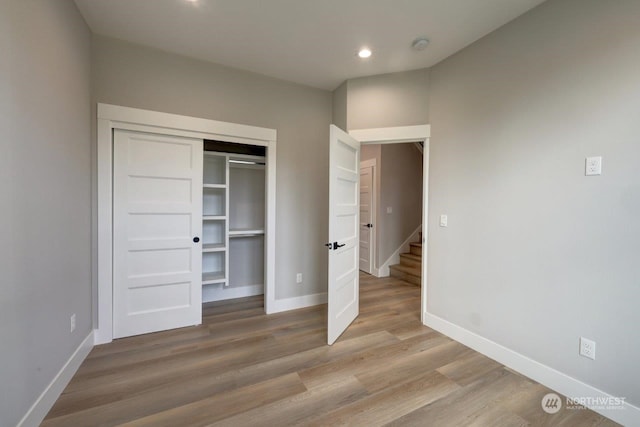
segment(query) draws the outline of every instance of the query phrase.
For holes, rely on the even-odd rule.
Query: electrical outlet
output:
[[[586,158],[585,165],[585,175],[587,176],[602,175],[602,157],[598,156],[599,157],[590,157]]]
[[[297,284],[301,284],[302,282],[302,273],[297,273],[296,278],[296,282]]]
[[[76,315],[75,313],[71,315],[70,320],[70,333],[72,333],[75,331],[76,327]]]
[[[580,340],[580,354],[581,356],[595,360],[596,348],[596,344],[594,341],[581,337]]]

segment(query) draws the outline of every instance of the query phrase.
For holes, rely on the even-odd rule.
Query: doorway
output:
[[[427,248],[428,236],[427,232],[428,228],[429,161],[430,155],[430,125],[417,125],[415,126],[409,126],[352,130],[348,133],[364,145],[373,144],[394,144],[411,142],[412,143],[421,143],[423,151],[422,158],[422,228],[423,232],[420,238],[422,246],[422,259],[420,263],[421,275],[421,298],[420,309],[421,321],[424,325],[427,306],[427,291],[428,287],[427,268],[428,253]]]
[[[421,282],[421,259],[420,254],[422,223],[422,163],[423,147],[417,143],[399,143],[397,144],[366,144],[361,147],[360,180],[360,270],[377,277],[393,276],[419,286]]]
[[[328,344],[333,344],[336,340],[359,315],[359,250],[360,224],[359,220],[360,174],[361,147],[366,144],[395,144],[411,142],[419,142],[423,148],[422,163],[423,167],[422,182],[422,222],[424,229],[428,230],[428,174],[430,125],[356,130],[347,133],[331,124],[329,151],[330,155],[329,170],[330,181],[329,190],[329,242],[324,245],[329,247],[328,280]],[[420,264],[420,272],[422,277],[420,289],[421,296],[420,301],[421,320],[424,324],[426,305],[426,250]],[[419,245],[426,243],[426,234],[420,236]]]

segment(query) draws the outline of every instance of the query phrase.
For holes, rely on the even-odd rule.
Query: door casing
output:
[[[95,219],[97,226],[97,259],[93,260],[98,275],[93,289],[94,325],[94,344],[101,344],[111,342],[113,338],[113,244],[113,130],[118,129],[203,139],[223,140],[236,143],[263,146],[267,148],[266,167],[265,250],[265,311],[270,314],[275,308],[275,265],[276,249],[275,245],[276,227],[276,147],[277,133],[275,129],[271,129],[199,118],[106,104],[98,104],[97,119],[97,215]]]
[[[422,218],[422,255],[421,274],[422,278],[421,283],[421,320],[424,325],[426,322],[425,316],[427,308],[427,260],[428,252],[427,248],[428,238],[428,199],[429,177],[429,153],[430,125],[427,124],[423,125],[381,128],[359,129],[349,131],[349,134],[359,141],[362,145],[371,144],[392,144],[412,142],[423,142],[423,195]]]
[[[377,240],[376,238],[377,216],[377,192],[376,179],[377,169],[376,158],[361,161],[360,166],[360,170],[367,168],[370,168],[372,177],[370,201],[371,221],[374,227],[369,230],[370,234],[370,251],[369,255],[370,259],[369,262],[370,270],[367,274],[373,274],[377,267],[376,250],[376,244]],[[359,231],[362,232],[362,227]]]

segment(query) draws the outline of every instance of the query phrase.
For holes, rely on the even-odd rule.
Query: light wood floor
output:
[[[94,348],[46,418],[43,426],[203,426],[210,425],[245,426],[332,425],[372,426],[389,424],[396,426],[611,426],[616,424],[588,410],[563,410],[551,416],[541,409],[541,399],[549,390],[419,323],[419,288],[396,279],[380,279],[361,275],[361,314],[334,346],[326,346],[326,305],[268,316],[263,314],[262,299],[256,297],[205,306],[203,326],[194,327],[123,339]]]

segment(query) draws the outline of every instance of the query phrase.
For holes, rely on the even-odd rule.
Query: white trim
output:
[[[23,417],[17,426],[20,427],[39,426],[55,403],[93,347],[94,337],[94,333],[92,330],[85,339],[80,344],[64,365]]]
[[[320,293],[318,294],[306,295],[284,299],[275,300],[273,305],[273,309],[272,313],[282,312],[285,311],[303,308],[327,303],[327,293]]]
[[[203,285],[203,291],[202,302],[205,303],[246,297],[260,295],[264,294],[264,285],[260,284],[233,287],[235,286],[225,286],[221,283],[219,284]]]
[[[374,158],[370,159],[368,159],[360,162],[360,168],[373,167],[375,167],[377,163],[376,159]]]
[[[275,257],[276,219],[275,215],[276,193],[276,130],[251,126],[145,110],[98,103],[97,138],[98,243],[98,286],[96,307],[98,322],[95,329],[95,344],[109,343],[113,339],[112,286],[113,279],[112,270],[113,263],[112,254],[112,194],[112,165],[113,161],[112,134],[114,129],[124,129],[196,138],[221,140],[267,147],[266,164],[265,253],[265,312],[272,313],[275,296]]]
[[[164,133],[172,129],[178,131],[194,132],[225,137],[237,137],[265,141],[275,141],[277,134],[277,130],[246,125],[192,117],[141,109],[105,104],[98,104],[98,118],[110,120],[122,124],[141,125],[159,127]],[[180,136],[188,136],[181,132]],[[255,145],[267,145],[257,143]]]
[[[111,342],[113,338],[113,312],[112,307],[113,291],[112,287],[113,277],[113,251],[112,228],[113,220],[112,197],[113,193],[112,182],[112,163],[113,153],[112,134],[113,124],[108,120],[97,119],[97,216],[97,276],[98,284],[96,304],[94,308],[97,314],[97,325],[94,325],[95,333],[95,344],[101,344]]]
[[[414,126],[352,130],[348,133],[363,144],[382,144],[412,142],[423,142],[423,195],[422,218],[423,239],[422,240],[422,262],[421,309],[421,313],[426,313],[427,309],[427,243],[428,221],[428,212],[429,154],[430,146],[429,142],[430,134],[430,125],[418,125]],[[424,324],[424,316],[422,320]]]
[[[477,351],[516,371],[568,397],[613,397],[607,393],[587,384],[492,341],[437,316],[424,311],[423,316],[424,324]],[[596,412],[621,424],[630,426],[635,425],[640,425],[640,408],[625,402],[623,410],[611,410],[591,408]]]
[[[430,154],[430,138],[425,138],[423,145],[423,192],[422,199],[423,203],[422,212],[422,241],[421,256],[422,260],[421,267],[421,313],[425,313],[427,310],[427,299],[428,265],[427,261],[428,257],[428,241],[427,237],[428,233],[429,194],[429,176]],[[424,317],[422,317],[422,324],[426,323]]]
[[[371,209],[372,215],[371,220],[374,227],[370,230],[371,240],[371,249],[370,270],[369,274],[376,275],[377,271],[377,228],[377,192],[378,190],[376,182],[378,170],[376,157],[371,159],[365,160],[360,162],[360,171],[364,168],[371,168],[372,174],[371,203]]]
[[[266,187],[265,212],[267,220],[265,223],[265,267],[264,309],[267,314],[275,312],[275,289],[276,277],[275,273],[276,257],[276,187],[276,162],[277,154],[275,137],[273,141],[269,141],[267,148],[265,185]]]
[[[388,277],[390,274],[389,266],[400,263],[400,254],[402,253],[409,252],[410,248],[410,243],[414,242],[419,239],[419,234],[422,229],[422,225],[419,225],[414,231],[396,250],[382,265],[381,267],[376,269],[376,277]]]
[[[360,129],[349,131],[349,134],[362,143],[375,144],[401,143],[410,142],[420,142],[430,137],[430,125],[417,125],[415,126],[407,126],[382,128]]]

